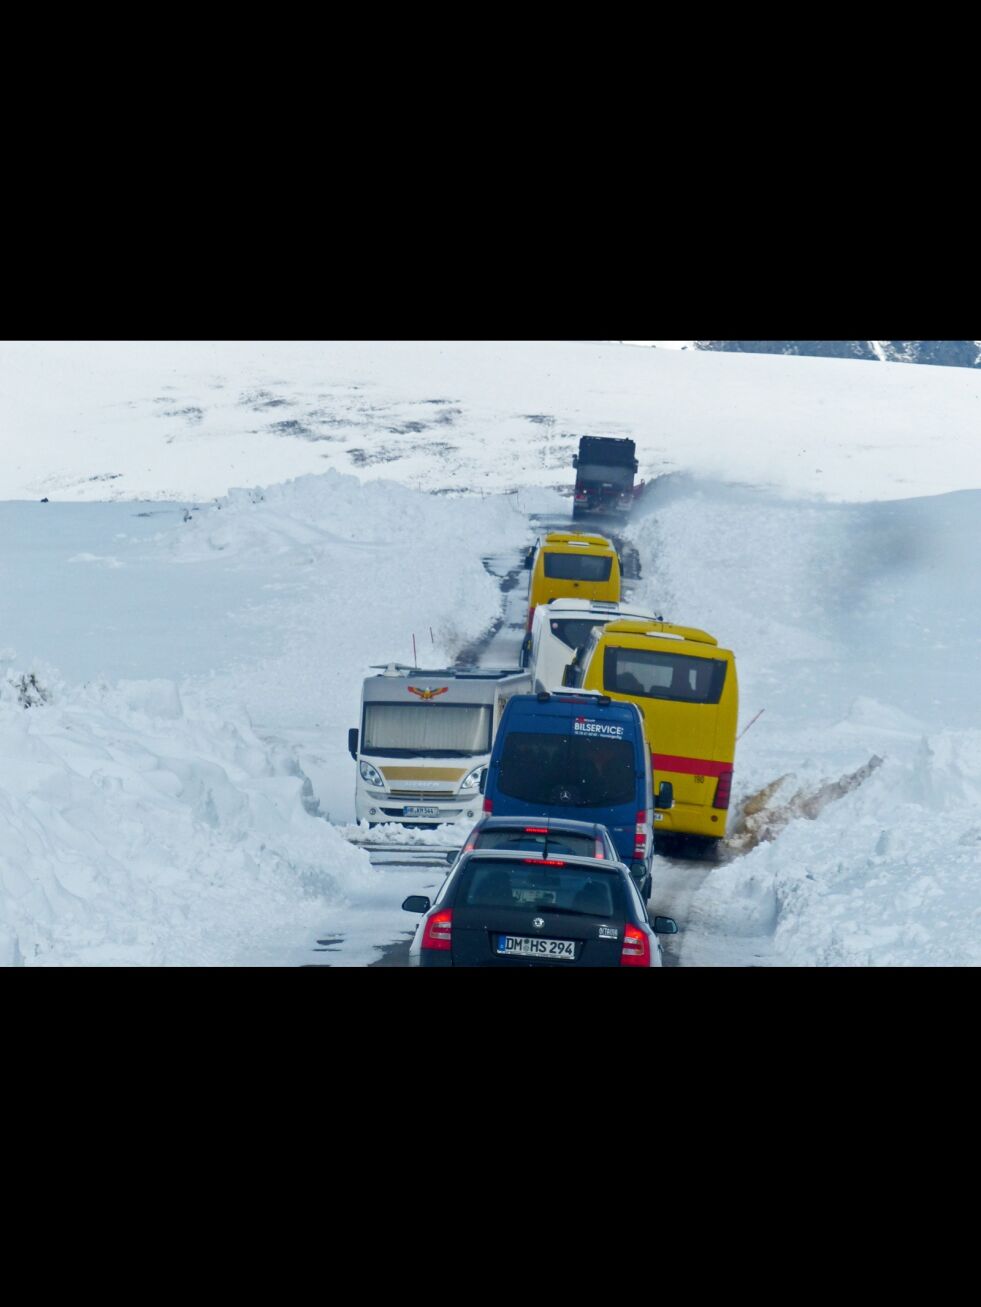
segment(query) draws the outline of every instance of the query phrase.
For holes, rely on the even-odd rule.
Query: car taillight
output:
[[[716,793],[713,803],[713,807],[721,809],[728,809],[730,800],[731,787],[733,774],[731,768],[729,771],[721,773],[718,779]]]
[[[524,829],[525,833],[539,833],[548,834],[548,828],[526,827]]]
[[[483,801],[483,813],[491,814],[493,810],[493,806],[492,802],[489,798],[485,797]]]
[[[594,842],[594,856],[596,859],[603,860],[605,859],[605,854],[602,839],[596,838]]]
[[[445,909],[430,917],[425,927],[421,944],[421,949],[444,950],[450,950],[451,946],[452,920],[452,909]]]
[[[525,859],[522,861],[528,864],[538,865],[561,866],[563,867],[567,864],[562,860],[543,858],[539,859]]]
[[[620,962],[620,966],[631,966],[650,967],[650,947],[648,938],[640,929],[628,924],[625,930]]]

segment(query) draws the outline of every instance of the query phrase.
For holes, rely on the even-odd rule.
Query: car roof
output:
[[[599,831],[609,833],[604,825],[600,823],[580,821],[558,817],[538,817],[526,815],[517,816],[488,816],[478,823],[481,829],[491,828],[496,829],[519,828],[523,829],[531,825],[552,831],[595,835]]]
[[[457,870],[470,860],[485,861],[509,861],[517,863],[531,862],[535,863],[542,862],[546,865],[553,860],[534,857],[529,857],[529,852],[525,850],[476,849],[462,852],[456,864]],[[556,861],[596,872],[613,871],[630,877],[630,871],[623,862],[584,857],[580,855],[572,855],[562,854]]]

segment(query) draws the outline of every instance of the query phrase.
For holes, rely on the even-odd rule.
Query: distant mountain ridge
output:
[[[981,367],[981,341],[800,341],[693,341],[694,349],[705,350],[862,359],[962,367]]]

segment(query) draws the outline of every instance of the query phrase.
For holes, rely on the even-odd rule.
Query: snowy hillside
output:
[[[728,859],[693,876],[679,939],[683,964],[946,965],[981,962],[981,709],[974,686],[981,635],[981,457],[977,379],[969,369],[861,367],[852,361],[642,349],[587,343],[0,344],[0,963],[36,965],[268,965],[308,960],[311,939],[344,933],[343,965],[363,965],[406,924],[397,903],[420,886],[399,884],[343,838],[353,815],[353,766],[345,744],[369,666],[397,658],[443,666],[500,616],[503,594],[482,560],[530,542],[529,514],[566,512],[578,434],[632,435],[651,490],[630,529],[644,572],[633,598],[714,634],[738,656],[741,708]]]
[[[981,341],[850,341],[840,340],[828,341],[806,340],[784,341],[699,341],[619,342],[634,345],[761,354],[800,355],[812,357],[851,359],[870,361],[907,363],[951,367],[981,367]]]
[[[367,480],[393,480],[420,490],[492,493],[526,487],[570,489],[571,457],[582,433],[635,438],[642,478],[678,471],[737,480],[812,497],[848,500],[931,494],[977,486],[981,385],[972,370],[890,366],[862,368],[847,360],[638,349],[593,342],[404,342],[128,343],[0,344],[0,498],[72,502],[143,498],[203,503],[236,487],[263,486],[332,469]]]

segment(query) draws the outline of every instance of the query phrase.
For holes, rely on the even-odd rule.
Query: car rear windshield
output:
[[[727,664],[725,660],[705,658],[643,649],[608,647],[604,655],[604,689],[620,694],[703,704],[717,704],[720,700],[725,680]]]
[[[451,756],[489,753],[491,742],[491,707],[483,705],[447,705],[421,701],[407,704],[366,703],[364,714],[364,727],[360,750],[362,755],[414,756],[421,755]]]
[[[634,802],[636,790],[635,746],[630,740],[604,738],[593,735],[549,734],[513,731],[507,735],[502,752],[498,783],[502,794],[527,802],[549,806],[590,807],[605,808]]]
[[[456,904],[476,908],[543,910],[581,915],[593,915],[607,918],[625,916],[624,890],[618,873],[568,864],[560,867],[549,863],[512,860],[472,859],[462,872]]]
[[[544,562],[544,576],[553,579],[576,580],[588,582],[604,582],[610,579],[613,559],[607,555],[594,555],[583,553],[559,553],[546,551]]]
[[[595,856],[596,841],[592,835],[555,831],[546,834],[530,832],[522,825],[512,829],[492,828],[479,830],[474,847],[480,849],[524,850],[541,855],[555,856],[568,855],[590,857]]]
[[[578,619],[550,619],[551,634],[573,650],[585,644],[595,626],[604,624],[608,619],[591,618],[586,620]]]

